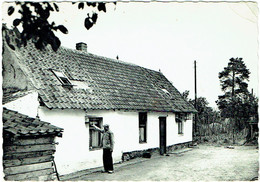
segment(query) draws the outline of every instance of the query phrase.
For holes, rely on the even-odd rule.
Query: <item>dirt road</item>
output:
[[[185,153],[179,154],[171,154],[168,156],[153,157],[147,161],[122,167],[115,167],[115,173],[111,174],[103,173],[96,173],[84,176],[76,180],[89,180],[93,181],[115,180],[119,181],[130,180],[135,181],[139,180],[146,181],[157,181],[161,180],[166,181],[199,181],[225,181],[234,180],[239,181],[250,180],[258,175],[258,149],[254,146],[237,146],[233,149],[224,148],[223,146],[219,147],[200,145],[199,147]]]

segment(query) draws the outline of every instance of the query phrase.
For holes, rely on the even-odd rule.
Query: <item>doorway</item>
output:
[[[166,117],[159,117],[159,125],[160,141],[160,154],[162,155],[166,153]]]

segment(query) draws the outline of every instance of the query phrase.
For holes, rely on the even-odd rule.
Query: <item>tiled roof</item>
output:
[[[25,65],[27,74],[29,78],[36,88],[43,103],[50,109],[66,109],[107,110],[113,109],[132,110],[157,111],[186,112],[196,112],[193,106],[186,102],[178,91],[165,77],[161,72],[154,71],[138,66],[84,52],[61,47],[57,52],[53,52],[50,48],[44,51],[38,50],[31,44],[27,44],[27,46],[13,51],[16,55],[20,64]],[[74,86],[70,89],[63,86],[53,73],[52,70],[65,72],[69,79],[86,83],[89,89],[81,89]],[[166,89],[170,94],[170,96],[165,93],[162,88]]]
[[[23,136],[50,135],[56,135],[60,136],[60,135],[63,130],[64,129],[51,125],[49,124],[51,123],[44,122],[40,120],[37,118],[32,118],[14,111],[4,108],[3,109],[3,127],[4,131],[9,132],[17,136]]]
[[[2,104],[5,104],[11,102],[27,95],[31,93],[32,91],[23,90],[19,90],[15,89],[11,88],[13,89],[3,89],[3,93]]]

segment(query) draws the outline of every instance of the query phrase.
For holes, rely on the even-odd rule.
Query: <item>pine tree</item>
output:
[[[229,62],[227,67],[225,67],[223,71],[219,73],[219,77],[221,86],[221,88],[224,93],[223,95],[219,96],[217,103],[218,107],[221,112],[221,116],[225,118],[229,118],[233,123],[236,129],[242,130],[245,126],[245,122],[254,114],[250,111],[256,106],[252,106],[249,101],[249,100],[253,98],[248,91],[248,84],[250,72],[247,68],[245,64],[242,60],[242,58],[231,58]],[[251,103],[256,103],[255,101]]]

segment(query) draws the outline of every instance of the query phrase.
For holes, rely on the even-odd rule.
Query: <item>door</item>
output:
[[[159,128],[160,132],[159,130],[160,134],[160,154],[162,155],[166,153],[166,117],[159,117]]]

